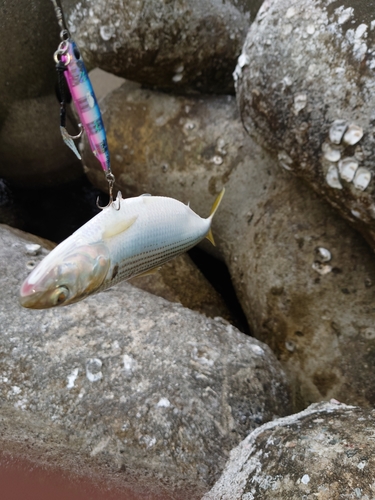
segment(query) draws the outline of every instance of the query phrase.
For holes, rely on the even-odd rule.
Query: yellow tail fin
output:
[[[225,188],[223,187],[222,191],[220,192],[212,206],[210,214],[209,219],[212,219],[215,214],[215,213],[218,208],[223,197],[225,192]],[[206,236],[207,239],[215,246],[216,246],[212,233],[211,228],[210,228]]]
[[[213,218],[214,215],[217,209],[218,208],[223,197],[225,192],[225,188],[223,187],[222,191],[220,192],[212,206],[209,218]]]

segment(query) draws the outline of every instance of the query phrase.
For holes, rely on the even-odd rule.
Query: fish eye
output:
[[[62,304],[68,299],[69,295],[69,289],[65,286],[59,286],[54,292],[52,297],[52,301],[54,305],[60,305]]]

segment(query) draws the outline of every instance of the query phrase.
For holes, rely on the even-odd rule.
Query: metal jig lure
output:
[[[78,48],[65,25],[62,10],[55,0],[51,0],[54,6],[58,23],[61,29],[61,41],[54,55],[58,75],[60,95],[60,129],[62,137],[65,143],[76,155],[80,160],[81,157],[74,142],[85,131],[92,151],[99,161],[104,172],[109,185],[109,207],[113,202],[113,189],[115,178],[111,170],[109,152],[105,130],[101,114],[93,88]],[[79,134],[71,136],[66,129],[66,98],[64,88],[64,77],[68,86],[74,104],[81,122],[78,126],[82,129]],[[97,206],[102,209],[100,205],[97,199]]]

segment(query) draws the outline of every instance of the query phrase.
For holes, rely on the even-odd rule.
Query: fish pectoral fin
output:
[[[160,270],[162,266],[158,266],[156,267],[143,272],[142,273],[137,275],[136,277],[142,277],[152,275],[156,273]]]
[[[210,228],[206,236],[206,238],[214,245],[212,246],[216,246],[213,236],[211,228]]]
[[[108,239],[113,237],[128,230],[134,223],[137,220],[138,216],[135,216],[112,224],[104,230],[102,237],[104,239]]]

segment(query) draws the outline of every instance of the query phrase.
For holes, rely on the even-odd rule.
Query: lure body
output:
[[[186,205],[174,199],[147,195],[123,200],[120,193],[117,198],[117,209],[113,203],[84,225],[58,246],[35,268],[24,282],[20,291],[20,304],[25,307],[39,309],[70,304],[83,299],[89,295],[106,289],[121,281],[156,270],[167,261],[191,248],[206,237],[212,242],[211,225],[212,219],[224,193],[223,189],[213,206],[210,216],[206,219],[201,218]]]
[[[57,62],[57,69],[63,72],[65,78],[82,126],[87,136],[92,151],[99,161],[105,173],[111,173],[109,152],[105,130],[101,114],[93,88],[86,69],[77,46],[70,37],[60,43],[59,47],[55,55]],[[62,123],[60,128],[64,141],[75,153],[81,159],[73,140],[79,136],[70,136]]]

